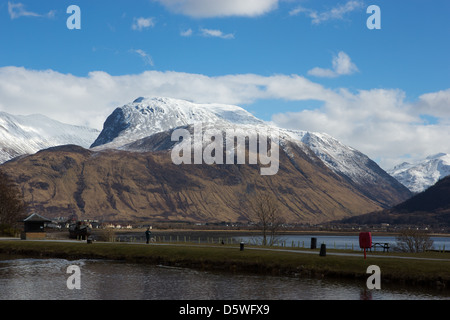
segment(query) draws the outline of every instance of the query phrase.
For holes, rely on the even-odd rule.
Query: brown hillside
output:
[[[374,212],[359,216],[344,219],[341,223],[362,224],[373,224],[388,223],[394,225],[413,225],[417,226],[426,225],[435,228],[450,228],[450,175],[440,180],[434,185],[430,187],[426,190],[399,204],[390,209]]]
[[[96,152],[75,146],[66,146],[48,149],[33,155],[11,161],[1,166],[4,171],[17,181],[31,209],[49,217],[67,216],[75,212],[81,219],[122,220],[150,220],[211,222],[252,220],[245,205],[255,188],[276,194],[280,202],[282,215],[287,223],[318,223],[362,214],[381,209],[377,203],[359,191],[345,179],[333,173],[317,158],[306,155],[298,145],[292,145],[293,158],[280,151],[280,168],[278,174],[271,176],[261,176],[258,165],[174,165],[168,151],[142,153],[121,151],[102,151]],[[386,190],[386,195],[398,202],[405,199],[396,198],[393,190]]]

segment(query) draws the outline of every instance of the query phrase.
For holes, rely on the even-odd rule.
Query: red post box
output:
[[[364,259],[366,259],[366,249],[371,248],[372,246],[372,236],[370,232],[361,232],[359,235],[359,240],[360,248],[363,248],[364,250]]]
[[[359,240],[360,248],[371,248],[372,244],[372,237],[371,232],[361,232],[359,235]]]

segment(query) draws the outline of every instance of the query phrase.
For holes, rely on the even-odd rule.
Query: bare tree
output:
[[[276,235],[282,224],[282,220],[280,217],[279,201],[273,194],[269,193],[255,192],[255,194],[248,199],[248,206],[250,213],[252,217],[259,226],[261,228],[263,240],[262,241],[262,245],[273,245]],[[270,240],[268,243],[268,236]]]
[[[1,171],[0,172],[0,229],[6,230],[10,230],[15,227],[17,227],[18,221],[22,218],[26,211],[26,205],[22,198],[21,192],[15,183],[11,179],[8,175]]]
[[[427,250],[431,249],[433,245],[433,241],[431,240],[429,235],[426,231],[410,229],[405,229],[396,237],[397,245],[396,249],[403,252],[424,252]]]

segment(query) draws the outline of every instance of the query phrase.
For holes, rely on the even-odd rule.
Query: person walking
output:
[[[145,233],[146,237],[146,242],[148,245],[150,240],[151,234],[150,227],[148,227]]]

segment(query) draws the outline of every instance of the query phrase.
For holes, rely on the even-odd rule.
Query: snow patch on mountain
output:
[[[27,154],[34,154],[40,150],[61,145],[72,144],[88,148],[98,135],[99,131],[91,128],[79,126],[75,126],[62,123],[42,115],[31,115],[27,116],[13,115],[4,112],[0,112],[0,164],[19,156]]]
[[[405,162],[387,171],[391,175],[413,192],[417,193],[425,190],[429,187],[435,184],[438,180],[450,175],[450,154],[442,153],[429,156],[423,160],[412,163]]]

